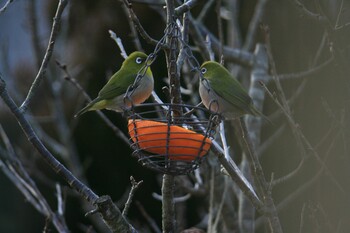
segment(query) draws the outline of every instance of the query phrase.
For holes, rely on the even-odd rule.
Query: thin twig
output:
[[[251,72],[249,92],[255,106],[259,111],[263,112],[263,107],[265,96],[264,89],[259,86],[258,81],[264,80],[267,81],[272,77],[269,76],[268,65],[268,59],[264,45],[258,43],[256,47],[254,53],[256,62]],[[238,215],[240,220],[238,223],[240,231],[250,233],[255,232],[254,227],[255,211],[250,203],[243,193],[239,193],[239,210]],[[252,150],[256,151],[256,150],[260,144],[260,137],[262,126],[262,118],[249,115],[245,117],[245,122],[249,133],[249,137],[252,142]],[[253,174],[253,169],[255,169],[250,162],[248,153],[243,153],[242,157],[241,168],[244,175],[249,181],[253,182],[254,179]]]
[[[222,212],[224,205],[226,199],[227,199],[228,187],[229,186],[227,177],[224,177],[225,182],[224,185],[224,189],[222,194],[220,204],[219,202],[219,207],[216,213],[216,217],[215,219],[212,227],[213,231],[207,231],[210,232],[217,232],[217,227],[218,229],[219,222],[222,218]]]
[[[248,158],[252,168],[251,170],[257,189],[264,199],[264,207],[263,214],[268,218],[270,228],[272,232],[281,233],[283,232],[277,213],[276,207],[272,198],[270,187],[268,183],[265,178],[263,170],[260,163],[252,142],[249,136],[249,134],[245,124],[242,119],[238,119],[241,130],[237,131],[241,133],[240,137],[243,141],[243,148],[247,154],[247,159]]]
[[[120,53],[123,58],[126,59],[128,55],[127,54],[125,50],[121,40],[120,38],[116,36],[116,33],[111,30],[107,31],[109,32],[111,38],[115,41],[119,48],[121,52],[122,53]]]
[[[218,33],[219,43],[220,41],[219,46],[218,57],[220,60],[221,65],[225,65],[223,63],[223,57],[222,52],[224,44],[223,32],[221,16],[221,0],[218,0],[216,3],[216,7],[217,21]]]
[[[123,132],[117,127],[100,111],[96,111],[99,117],[105,122],[107,126],[113,130],[116,136],[122,140],[125,144],[130,145],[130,142]],[[87,101],[91,101],[91,99],[79,83],[78,83],[76,79],[71,76],[67,69],[66,65],[61,64],[60,62],[56,61],[56,63],[62,70],[65,74],[65,80],[66,80],[70,82],[82,93],[84,97]]]
[[[199,0],[189,0],[187,1],[181,5],[179,7],[175,8],[175,14],[179,16],[180,15],[188,11],[196,5],[198,4]]]
[[[146,219],[150,226],[153,230],[153,231],[157,233],[161,233],[161,231],[157,225],[156,221],[152,218],[150,216],[146,211],[143,206],[142,206],[140,202],[136,201],[135,203],[143,217]]]
[[[188,13],[184,13],[183,15],[181,33],[181,39],[183,42],[181,45],[180,51],[177,60],[177,75],[180,76],[180,73],[182,68],[184,64],[187,53],[186,54],[187,48],[186,46],[185,48],[185,43],[188,44],[189,38],[189,20]],[[185,4],[186,2],[186,0],[185,0]]]
[[[245,44],[244,42],[243,48],[244,50],[249,51],[253,49],[254,47],[256,36],[260,24],[263,16],[265,12],[265,7],[268,1],[269,0],[259,0],[256,5],[252,19],[250,21],[247,34],[246,37]]]
[[[198,21],[201,22],[205,19],[204,18],[208,15],[208,13],[212,6],[215,1],[216,0],[208,0],[202,9],[198,17],[197,18]]]
[[[0,8],[0,14],[6,11],[7,8],[10,4],[11,2],[12,4],[13,0],[8,0],[2,8]]]
[[[141,44],[140,39],[139,39],[136,27],[134,26],[134,22],[131,20],[127,20],[129,25],[129,27],[131,31],[131,35],[130,35],[134,44],[135,48],[139,51],[144,51]],[[129,15],[129,11],[127,6],[124,4],[122,4],[122,8],[126,15],[127,16]]]
[[[130,181],[132,186],[130,191],[129,194],[128,198],[126,202],[123,210],[122,213],[123,216],[127,216],[128,212],[129,209],[132,202],[133,197],[135,193],[139,187],[143,182],[143,180],[136,182],[134,178],[131,175],[130,177]]]
[[[231,61],[237,63],[237,64],[249,67],[253,66],[255,61],[254,56],[253,54],[247,51],[242,50],[233,48],[227,46],[223,46],[222,51],[226,61]],[[214,36],[202,23],[190,18],[190,26],[197,30],[200,35],[208,35],[210,38],[212,43],[212,47],[215,53],[218,54],[219,52],[220,44],[219,39]]]
[[[227,144],[225,133],[224,121],[223,120],[220,124],[220,136],[222,143],[223,148],[225,157],[228,162],[231,158],[229,154],[229,148]]]
[[[297,72],[289,74],[280,74],[278,75],[278,79],[282,80],[295,79],[299,79],[316,74],[322,70],[324,68],[333,63],[334,59],[334,58],[332,55],[331,57],[322,63],[315,67],[313,67],[305,71]],[[272,78],[271,81],[273,80]]]
[[[67,226],[64,221],[61,217],[59,213],[56,214],[50,207],[46,200],[34,182],[24,168],[21,163],[18,159],[16,154],[10,142],[10,141],[1,125],[0,126],[0,133],[7,150],[7,156],[3,155],[3,152],[0,153],[0,158],[6,160],[4,164],[0,159],[0,167],[5,174],[20,191],[26,198],[28,202],[32,204],[37,211],[42,214],[54,225],[58,232],[65,233],[69,231]]]
[[[65,179],[70,186],[81,194],[84,198],[90,202],[95,202],[99,197],[90,189],[81,182],[64,166],[57,160],[55,158],[47,148],[43,145],[41,141],[37,136],[32,127],[12,99],[8,94],[6,89],[6,85],[3,79],[0,77],[0,95],[5,103],[9,108],[17,120],[28,139],[37,150],[42,157],[52,168],[55,172]]]
[[[263,204],[259,199],[252,186],[246,179],[241,172],[236,164],[231,159],[227,161],[224,155],[223,149],[214,141],[213,140],[213,145],[211,149],[227,172],[230,176],[233,181],[237,184],[242,191],[250,200],[253,204],[257,210],[261,210],[263,208]]]
[[[36,69],[40,69],[41,62],[41,58],[43,51],[42,52],[43,49],[40,42],[41,42],[38,31],[37,9],[37,1],[35,0],[29,0],[28,8],[29,20],[31,39],[31,40],[34,52],[35,59],[34,64],[36,65],[35,67]]]
[[[282,133],[284,132],[286,128],[286,124],[282,124],[276,131],[274,131],[273,135],[269,136],[268,139],[267,139],[261,144],[260,145],[257,149],[257,154],[258,154],[260,158],[264,153],[276,140],[280,138]]]
[[[191,194],[187,194],[182,196],[176,197],[173,198],[173,203],[176,204],[174,203],[179,203],[187,201],[191,196]],[[163,201],[163,196],[157,193],[153,192],[152,195],[152,196],[155,200],[162,201]]]
[[[309,10],[298,0],[291,0],[294,5],[303,13],[304,13],[304,15],[311,19],[323,22],[326,21],[326,18],[323,16],[319,14],[315,13],[314,13]]]
[[[113,232],[136,232],[134,228],[123,217],[119,209],[113,203],[109,196],[102,196],[100,197],[73,175],[65,166],[60,163],[44,145],[38,137],[29,123],[12,99],[8,94],[5,81],[0,76],[0,96],[12,113],[21,127],[28,140],[39,153],[39,154],[52,169],[57,174],[67,182],[71,188],[78,192],[81,196],[91,204],[96,204],[98,212],[100,212],[105,222],[112,231]]]
[[[314,156],[319,164],[324,168],[326,173],[336,185],[341,192],[345,193],[345,192],[343,188],[334,176],[325,163],[320,157],[318,153],[313,147],[309,141],[305,136],[293,119],[287,111],[282,105],[275,97],[266,86],[265,84],[261,83],[261,84],[265,89],[266,91],[276,104],[282,111],[289,122],[296,131],[302,141],[311,152]]]
[[[213,232],[213,228],[214,210],[214,196],[215,182],[214,169],[211,169],[210,175],[210,179],[209,186],[210,184],[209,201],[208,219],[208,232]]]
[[[301,213],[300,216],[300,220],[299,233],[302,233],[303,232],[304,224],[304,218],[306,217],[305,213],[306,205],[305,202],[302,207]]]
[[[139,31],[140,34],[149,44],[156,45],[158,44],[158,41],[150,37],[141,24],[138,18],[134,12],[132,8],[132,4],[128,1],[130,0],[122,0],[126,7],[127,7],[129,14],[129,16],[131,20],[134,24],[135,28]]]
[[[25,113],[28,107],[28,106],[35,95],[38,89],[41,82],[45,76],[46,74],[48,64],[52,55],[57,35],[58,35],[60,23],[61,23],[61,17],[62,13],[68,2],[67,0],[60,0],[58,5],[54,19],[48,45],[45,54],[38,72],[33,82],[25,100],[23,102],[20,108],[19,108],[21,112]]]

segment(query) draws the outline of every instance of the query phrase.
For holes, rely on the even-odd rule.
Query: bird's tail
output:
[[[261,112],[257,109],[256,108],[252,103],[251,109],[250,107],[250,111],[251,115],[262,117],[262,118],[271,124],[272,124],[271,120]]]
[[[95,99],[92,101],[86,106],[74,115],[75,118],[80,116],[85,113],[89,111],[101,109],[97,107],[97,104],[100,100],[96,98],[97,99]]]

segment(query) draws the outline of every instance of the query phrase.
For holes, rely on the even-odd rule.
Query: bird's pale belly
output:
[[[140,82],[139,86],[135,89],[133,93],[131,93],[130,97],[125,97],[125,94],[119,96],[113,99],[108,101],[106,108],[106,109],[113,110],[120,112],[124,111],[125,108],[129,108],[133,105],[137,105],[144,102],[151,94],[153,90],[154,84],[153,79],[151,79],[147,77],[143,77]]]
[[[219,113],[223,115],[225,119],[232,119],[237,118],[243,115],[245,113],[240,109],[236,108],[231,104],[226,101],[216,94],[212,89],[208,89],[202,85],[200,85],[199,88],[199,93],[201,97],[203,103],[206,108],[213,112]]]

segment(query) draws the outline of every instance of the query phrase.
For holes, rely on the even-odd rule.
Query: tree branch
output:
[[[175,15],[179,16],[184,13],[188,11],[200,2],[200,0],[189,0],[187,1],[180,6],[176,8],[175,9]]]
[[[35,95],[38,89],[41,82],[45,76],[46,75],[47,67],[53,52],[54,48],[55,41],[59,31],[59,29],[61,18],[62,13],[68,2],[68,0],[60,0],[58,5],[54,19],[48,45],[42,62],[38,72],[31,86],[26,98],[19,109],[20,109],[21,112],[25,113],[28,107],[28,106]]]
[[[154,45],[157,45],[158,43],[158,41],[150,37],[141,24],[138,18],[134,12],[132,8],[132,4],[128,1],[130,0],[122,0],[125,5],[125,6],[128,10],[129,14],[129,16],[131,20],[134,24],[135,28],[139,31],[140,35],[147,41],[147,43]]]
[[[12,4],[13,0],[8,0],[4,5],[1,9],[0,7],[0,14],[6,11],[7,8],[10,4],[11,2]]]
[[[246,37],[245,44],[244,42],[243,48],[244,50],[249,51],[253,49],[255,44],[255,40],[258,29],[261,22],[261,20],[265,12],[265,7],[268,0],[259,0],[256,5],[253,17],[252,18],[249,25],[248,30]]]
[[[108,196],[104,196],[100,197],[97,195],[88,187],[79,180],[63,165],[59,162],[43,144],[34,131],[32,127],[27,120],[20,109],[17,107],[13,100],[8,94],[5,81],[0,76],[0,96],[8,107],[18,122],[22,129],[28,140],[39,153],[39,154],[53,170],[57,174],[63,178],[69,185],[73,189],[76,191],[85,199],[91,204],[95,204],[98,208],[95,212],[97,211],[101,213],[105,222],[108,226],[113,232],[136,232],[133,228],[122,216],[121,212],[114,204]],[[126,229],[131,229],[128,231],[113,231],[115,229],[119,229],[121,228]],[[117,223],[113,222],[115,219]]]

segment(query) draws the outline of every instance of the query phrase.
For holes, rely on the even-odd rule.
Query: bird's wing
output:
[[[238,81],[234,78],[222,78],[218,77],[214,79],[210,79],[210,84],[213,90],[221,90],[216,92],[217,95],[224,99],[235,107],[242,110],[249,111],[250,106],[252,102],[252,100],[250,97]]]
[[[122,70],[120,70],[112,76],[110,80],[107,83],[100,91],[98,95],[99,100],[100,99],[112,99],[118,96],[125,94],[126,91],[129,86],[133,84],[135,80],[136,74],[132,73],[127,73]]]

